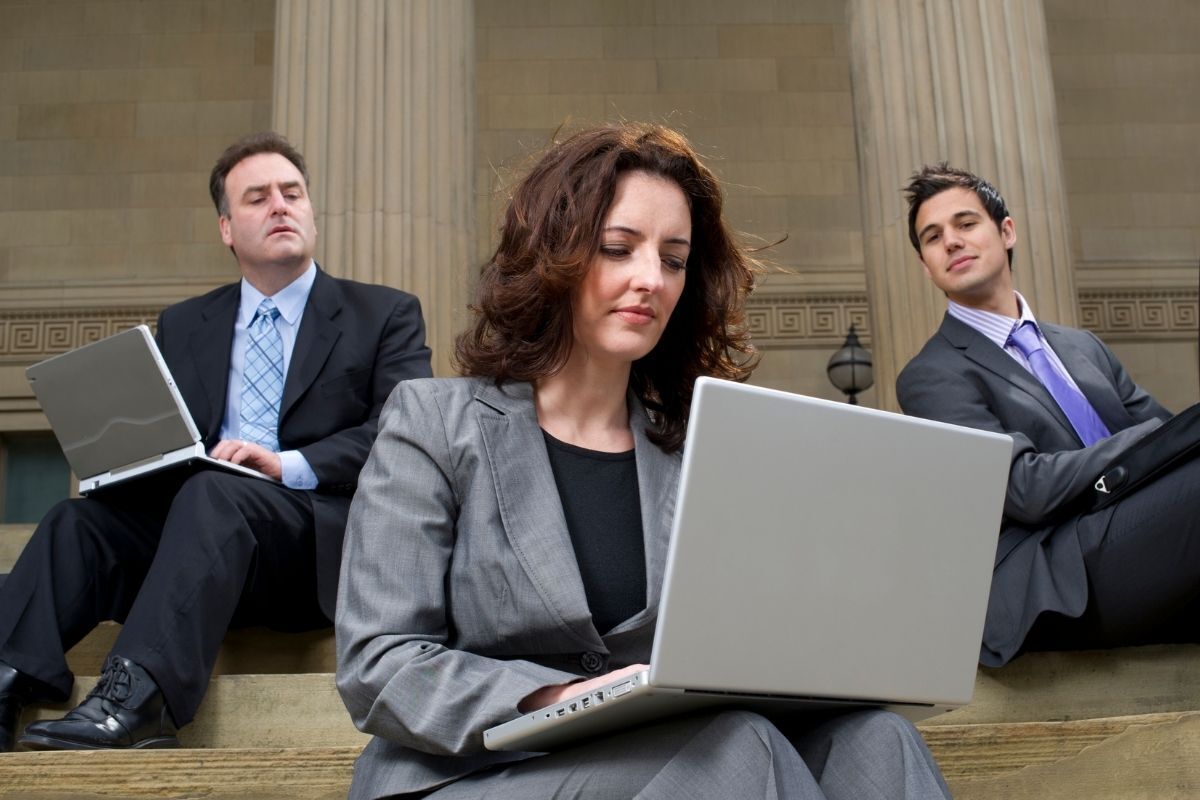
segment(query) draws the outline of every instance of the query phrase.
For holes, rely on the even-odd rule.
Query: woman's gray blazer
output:
[[[358,728],[374,736],[357,763],[350,797],[369,798],[429,788],[500,762],[527,758],[530,754],[494,753],[483,749],[482,731],[518,715],[517,703],[537,688],[599,673],[649,659],[680,466],[680,456],[666,454],[646,439],[647,416],[638,402],[630,400],[644,533],[648,607],[602,637],[593,625],[528,383],[497,386],[487,379],[415,379],[398,385],[383,410],[378,438],[362,474],[349,516],[336,614],[338,688]]]

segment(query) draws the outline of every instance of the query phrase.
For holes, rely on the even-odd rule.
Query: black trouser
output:
[[[62,501],[44,517],[0,590],[0,660],[47,685],[49,700],[64,700],[74,681],[63,654],[103,620],[114,619],[124,624],[112,652],[133,660],[150,672],[164,693],[170,711],[179,726],[191,721],[204,695],[222,639],[230,626],[264,624],[287,630],[302,630],[328,624],[317,603],[313,515],[310,494],[263,481],[216,471],[202,471],[173,486],[169,478],[134,482],[87,498]]]
[[[1083,616],[1075,620],[1058,614],[1043,614],[1026,640],[1026,649],[1090,648],[1168,642],[1200,642],[1200,459],[1192,459],[1117,502],[1108,525],[1090,524],[1089,517],[1080,518],[1078,530],[1088,578],[1088,604]]]

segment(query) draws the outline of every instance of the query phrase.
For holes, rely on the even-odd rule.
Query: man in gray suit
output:
[[[910,237],[928,277],[950,300],[942,326],[897,379],[898,400],[907,414],[1013,435],[1014,449],[981,655],[983,665],[1001,666],[1024,649],[1075,648],[1200,639],[1200,460],[1190,460],[1096,512],[1085,505],[1105,468],[1172,415],[1132,381],[1113,353],[1090,332],[1037,321],[1026,300],[1014,289],[1011,263],[1017,230],[998,191],[976,175],[941,164],[920,170],[907,185]]]

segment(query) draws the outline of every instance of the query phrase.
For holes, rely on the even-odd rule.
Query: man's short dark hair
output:
[[[238,163],[251,156],[263,153],[275,153],[283,156],[297,168],[303,177],[307,189],[309,185],[309,177],[303,156],[282,134],[270,131],[247,135],[234,142],[219,157],[210,175],[209,188],[211,197],[220,217],[229,215],[229,202],[225,192],[225,181],[228,174]]]
[[[953,188],[964,188],[974,192],[999,229],[1004,219],[1010,216],[1005,201],[997,189],[989,182],[971,172],[950,166],[946,161],[932,166],[927,165],[912,176],[903,191],[909,206],[908,215],[908,229],[910,241],[920,255],[921,248],[916,225],[916,217],[923,203],[936,195]],[[1010,268],[1013,260],[1013,252],[1010,247],[1007,251]]]

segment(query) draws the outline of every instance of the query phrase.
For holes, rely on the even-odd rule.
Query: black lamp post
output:
[[[850,404],[857,404],[856,395],[873,385],[873,366],[870,352],[861,346],[854,325],[851,324],[848,334],[842,347],[831,356],[827,366],[827,374],[832,384],[846,395]]]

